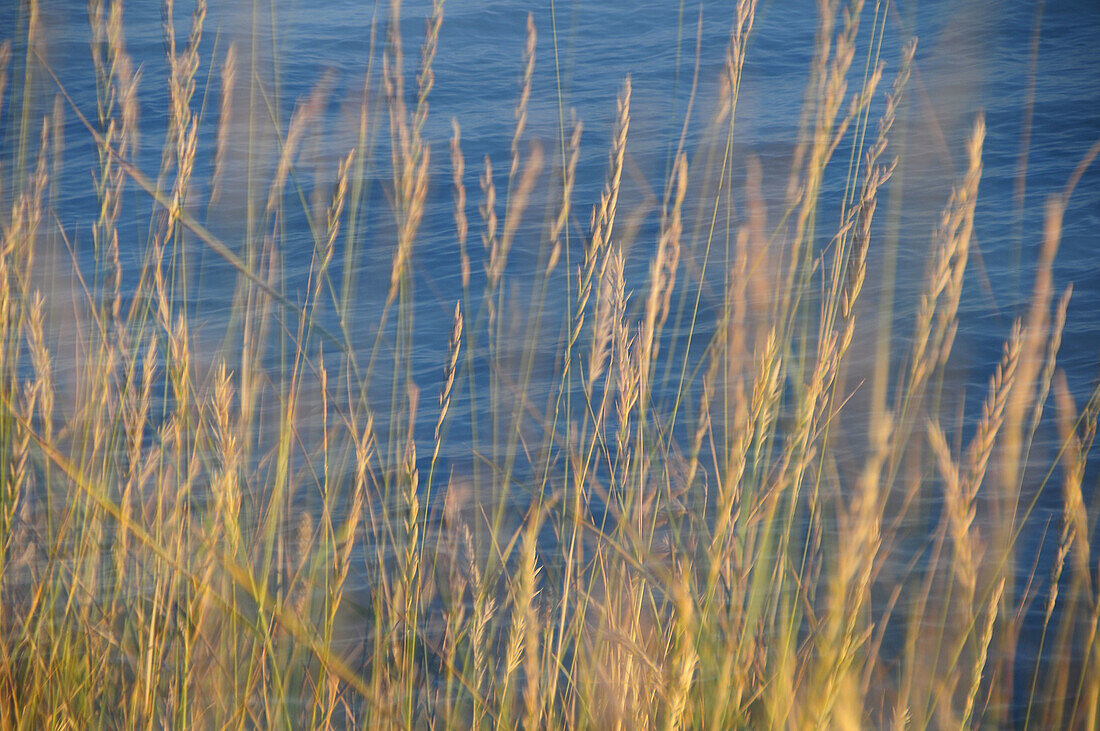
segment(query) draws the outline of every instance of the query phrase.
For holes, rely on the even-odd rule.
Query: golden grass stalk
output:
[[[484,159],[484,170],[480,178],[480,184],[483,196],[483,201],[479,209],[484,228],[482,235],[482,244],[488,255],[487,273],[490,278],[486,288],[487,292],[494,292],[496,279],[493,275],[503,268],[499,265],[500,259],[500,246],[497,234],[498,222],[496,210],[496,189],[492,173],[492,162],[487,154]]]
[[[1018,320],[1004,346],[1002,358],[991,380],[983,408],[981,420],[967,449],[966,471],[961,473],[956,460],[952,457],[942,430],[932,422],[928,422],[928,435],[944,484],[946,511],[954,548],[954,572],[961,591],[960,606],[967,612],[973,607],[981,560],[981,538],[975,522],[978,506],[978,490],[983,483],[987,464],[1003,421],[1004,409],[1014,385],[1022,342],[1022,328]]]
[[[1077,601],[1079,597],[1095,597],[1095,578],[1090,570],[1094,532],[1083,487],[1087,459],[1095,440],[1100,403],[1093,396],[1078,416],[1064,372],[1057,371],[1054,381],[1055,397],[1059,415],[1058,428],[1060,441],[1063,446],[1062,465],[1063,476],[1062,485],[1062,538],[1059,551],[1071,552],[1072,581],[1069,601]],[[1056,591],[1057,581],[1052,580],[1052,593]],[[1047,615],[1053,614],[1053,597]]]
[[[967,727],[971,724],[982,679],[986,666],[988,651],[992,641],[994,628],[1004,590],[1005,579],[1001,578],[994,589],[987,606],[986,613],[986,620],[978,644],[978,651],[974,662],[969,689],[966,698],[964,709],[960,718],[960,727]]]
[[[491,248],[488,269],[490,290],[495,291],[504,274],[504,270],[521,221],[542,168],[543,156],[541,146],[535,144],[532,148],[516,189],[510,193],[501,235],[496,243],[496,248]]]
[[[460,252],[460,263],[462,282],[464,293],[468,290],[470,279],[470,264],[466,246],[468,227],[466,212],[466,193],[463,179],[465,168],[465,163],[461,148],[460,137],[460,127],[457,119],[452,118],[452,125],[453,134],[450,145],[454,203],[453,207],[457,238]]]
[[[520,141],[526,128],[528,107],[531,94],[535,61],[535,54],[537,39],[537,34],[532,13],[528,13],[526,24],[526,40],[524,50],[524,69],[519,98],[514,109],[515,126],[511,142],[511,166],[509,172],[509,191],[519,169],[520,161]]]
[[[967,146],[969,165],[963,180],[954,187],[933,236],[935,248],[926,278],[927,285],[920,297],[904,389],[898,392],[906,399],[895,409],[900,415],[903,430],[912,417],[935,367],[944,363],[951,349],[963,277],[968,258],[978,186],[981,174],[981,151],[985,133],[984,117],[978,116]]]
[[[573,190],[575,183],[577,161],[579,157],[580,140],[583,127],[579,120],[574,119],[567,151],[562,153],[566,155],[563,172],[562,198],[550,231],[551,251],[547,264],[546,272],[548,276],[553,271],[561,257],[562,247],[562,234],[567,232],[566,228],[570,218]]]
[[[543,708],[547,701],[541,694],[542,685],[544,644],[537,603],[541,591],[539,583],[541,572],[537,562],[537,544],[541,520],[537,518],[526,527],[520,558],[521,566],[519,599],[525,607],[524,628],[524,651],[523,668],[526,680],[523,692],[524,718],[523,724],[525,729],[537,729],[543,726]]]
[[[499,715],[496,722],[497,728],[507,728],[514,724],[511,720],[513,701],[511,691],[511,682],[517,671],[522,665],[527,676],[523,693],[524,726],[528,728],[537,727],[538,715],[538,689],[540,669],[538,659],[539,645],[537,632],[533,631],[532,623],[536,621],[534,603],[538,590],[537,541],[541,523],[541,517],[534,512],[527,516],[520,552],[519,566],[510,588],[512,609],[508,633],[502,656],[503,665],[500,686]]]
[[[671,204],[662,214],[662,225],[655,256],[651,262],[649,290],[644,309],[641,340],[640,361],[648,365],[655,363],[658,355],[660,331],[667,319],[679,261],[682,229],[682,208],[687,189],[688,171],[686,156],[680,154],[674,164],[674,191]],[[647,369],[643,376],[648,384],[642,388],[645,394],[649,391],[648,383],[650,376]]]
[[[238,62],[236,45],[232,44],[228,47],[222,66],[218,129],[213,171],[211,175],[211,192],[209,198],[209,205],[214,205],[219,201],[225,175],[225,168],[228,161],[230,138],[234,125],[234,112]]]

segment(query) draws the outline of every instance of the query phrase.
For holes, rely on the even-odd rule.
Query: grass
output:
[[[1057,364],[1070,290],[1055,298],[1052,268],[1071,191],[1097,153],[1096,146],[1047,205],[1029,305],[1006,333],[999,363],[965,363],[988,383],[981,399],[964,399],[951,373],[968,355],[953,352],[972,249],[985,126],[974,119],[965,160],[930,237],[919,297],[899,303],[879,209],[901,153],[894,146],[915,53],[914,41],[894,64],[880,60],[887,10],[883,4],[823,2],[799,135],[779,200],[764,195],[759,164],[734,157],[736,103],[750,50],[756,2],[738,0],[705,142],[694,152],[683,135],[654,200],[659,212],[654,237],[635,224],[622,196],[629,162],[632,84],[623,80],[598,201],[577,200],[581,123],[560,111],[560,139],[547,151],[525,135],[539,39],[529,19],[504,185],[488,157],[466,167],[459,120],[452,121],[448,164],[430,161],[449,142],[425,137],[443,7],[433,2],[415,74],[407,68],[396,0],[373,38],[353,143],[328,166],[313,151],[324,145],[325,83],[283,120],[255,51],[217,44],[199,1],[185,31],[165,4],[169,115],[158,170],[139,165],[138,79],[143,73],[127,55],[121,3],[89,3],[97,104],[85,110],[41,54],[47,31],[35,2],[23,3],[19,35],[0,50],[0,723],[4,727],[1096,727],[1100,721],[1100,591],[1092,546],[1097,509],[1083,483],[1100,413],[1100,393],[1081,401]],[[449,339],[427,343],[413,316],[422,225],[441,190],[453,192],[453,243],[444,266],[461,281]],[[65,168],[64,120],[77,118],[96,152],[94,220],[70,225],[57,182]],[[439,378],[422,394],[419,360],[430,347]],[[384,273],[362,273],[367,247],[388,252]],[[308,260],[288,261],[291,241],[311,240]],[[1045,518],[1035,509],[1059,493],[1061,508]],[[534,252],[534,266],[512,263],[513,248]],[[840,200],[823,192],[828,180],[846,180]],[[383,176],[383,197],[370,197],[371,176]],[[1055,451],[1039,448],[1044,433],[1057,433]]]

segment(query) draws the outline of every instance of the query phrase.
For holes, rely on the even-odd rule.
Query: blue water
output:
[[[440,290],[437,313],[447,329],[457,269],[454,265],[447,147],[452,117],[460,122],[467,167],[468,215],[475,220],[482,158],[491,156],[499,190],[506,181],[513,114],[521,74],[526,14],[531,13],[538,32],[537,63],[526,135],[553,155],[558,144],[558,66],[562,108],[584,122],[575,211],[582,227],[603,183],[616,97],[626,76],[632,76],[633,96],[626,203],[642,207],[646,193],[661,194],[669,156],[687,110],[699,31],[699,87],[686,150],[698,150],[710,115],[733,13],[725,2],[558,3],[552,16],[550,3],[452,1],[446,3],[425,136],[433,146],[431,207],[414,256],[417,282]],[[1032,269],[1041,236],[1044,198],[1060,190],[1086,150],[1100,135],[1100,50],[1094,42],[1100,11],[1094,2],[1053,2],[1042,8],[1032,110],[1027,107],[1031,42],[1040,6],[1034,3],[945,1],[891,3],[881,55],[887,64],[883,90],[896,69],[900,42],[913,35],[920,39],[906,113],[906,145],[895,185],[903,194],[900,231],[903,273],[908,263],[921,269],[931,228],[950,187],[965,164],[964,142],[976,113],[984,111],[988,128],[977,227],[979,254],[970,270],[975,280],[963,309],[975,336],[996,348],[1030,290]],[[259,68],[275,112],[285,120],[327,73],[331,82],[321,159],[331,163],[354,143],[354,115],[370,59],[373,23],[383,29],[388,8],[360,2],[275,3],[275,33],[267,7],[255,18]],[[758,10],[738,110],[734,179],[739,178],[749,154],[762,159],[766,184],[784,185],[812,50],[817,16],[808,3],[762,2]],[[1100,259],[1092,255],[1100,210],[1100,183],[1092,170],[1081,181],[1067,209],[1054,290],[1074,282],[1063,364],[1076,391],[1087,387],[1099,342]],[[147,172],[157,169],[168,109],[162,14],[156,3],[135,3],[125,12],[127,49],[141,68],[141,159]],[[43,3],[46,57],[84,113],[94,113],[94,80],[90,63],[86,10],[78,3]],[[87,221],[91,211],[87,180],[95,159],[91,140],[73,114],[66,115],[64,205],[57,211],[67,227]],[[252,3],[228,1],[209,8],[203,45],[204,61],[236,42],[244,64],[253,34]],[[402,25],[409,89],[430,3],[404,2]],[[212,141],[217,123],[218,72],[211,74],[202,140]],[[1023,206],[1017,200],[1022,140],[1029,113],[1031,118]],[[375,165],[367,206],[379,204],[387,173]],[[373,90],[378,91],[383,30],[374,33]],[[912,303],[919,277],[902,277],[898,301]],[[191,3],[176,7],[178,42],[184,43]],[[16,28],[18,13],[13,2],[0,9],[0,27]],[[518,237],[516,265],[534,248],[535,237]],[[238,230],[211,220],[213,232],[232,243]],[[209,65],[202,66],[195,102],[203,102]],[[857,83],[866,48],[858,48],[851,84]],[[867,3],[862,40],[868,42],[873,6]],[[538,214],[526,217],[527,231],[542,230]],[[659,212],[649,204],[642,224],[652,226]],[[195,181],[209,179],[201,158]],[[553,32],[556,15],[558,61],[555,65]],[[389,252],[378,251],[379,264],[388,263]]]
[[[638,236],[627,264],[628,279],[643,287],[669,158],[689,106],[693,74],[698,63],[698,87],[685,147],[691,157],[704,149],[733,12],[729,2],[547,2],[448,0],[445,7],[425,136],[433,150],[428,211],[414,250],[414,376],[428,404],[437,392],[454,303],[461,295],[447,147],[453,117],[462,126],[475,287],[481,283],[477,177],[489,155],[498,191],[506,189],[513,115],[522,73],[525,21],[530,12],[538,32],[537,59],[525,143],[543,146],[549,172],[558,166],[559,116],[574,113],[585,124],[575,197],[575,231],[584,229],[604,180],[617,97],[627,74],[633,82],[632,116],[620,220],[637,213]],[[975,409],[1011,324],[1029,299],[1042,232],[1044,200],[1062,188],[1100,130],[1100,2],[927,1],[889,3],[881,55],[887,64],[882,90],[892,79],[903,40],[919,37],[914,71],[896,136],[905,138],[892,190],[902,194],[896,227],[899,242],[895,349],[900,353],[922,278],[931,232],[952,185],[965,169],[965,141],[977,113],[984,112],[988,128],[975,234],[979,255],[972,259],[961,314],[957,375]],[[341,0],[330,2],[275,2],[273,23],[266,5],[254,19],[251,2],[216,3],[208,12],[196,106],[206,98],[201,145],[212,151],[217,119],[219,73],[205,64],[234,42],[247,69],[249,44],[256,38],[256,61],[274,114],[284,122],[323,77],[330,80],[319,144],[306,152],[318,165],[298,180],[306,192],[329,187],[336,160],[353,145],[359,97],[366,77],[377,94],[387,6]],[[760,3],[738,105],[733,177],[738,187],[750,156],[760,159],[771,217],[780,209],[817,27],[813,2]],[[1082,176],[1067,208],[1053,282],[1056,296],[1071,282],[1074,286],[1060,362],[1079,404],[1087,398],[1100,358],[1100,165]],[[126,10],[126,47],[141,69],[141,167],[151,174],[157,169],[168,116],[162,13],[156,3],[131,3]],[[364,199],[363,248],[355,266],[360,283],[354,314],[368,342],[388,284],[392,231],[385,225],[389,180],[385,122],[381,123]],[[84,114],[94,114],[95,86],[89,57],[86,13],[80,3],[43,2],[44,55]],[[93,143],[73,113],[66,113],[64,165],[57,215],[87,262],[96,210],[88,181],[97,163]],[[544,256],[546,208],[554,179],[545,171],[509,259],[510,281],[529,282]],[[192,305],[197,316],[216,321],[228,312],[233,272],[213,255],[197,251],[204,296]],[[553,291],[544,304],[543,356],[534,380],[548,390],[555,381],[565,297]],[[290,220],[284,242],[285,290],[294,301],[303,287],[313,239]],[[402,28],[409,90],[430,3],[404,2]],[[244,234],[243,214],[223,207],[205,219],[212,231],[238,251]],[[825,232],[835,223],[842,169],[827,181],[820,221]],[[868,1],[850,89],[859,83],[875,4]],[[15,36],[17,2],[0,6],[0,35]],[[6,98],[1,133],[6,157],[15,132]],[[177,32],[183,44],[192,3],[177,3]],[[194,174],[203,199],[211,158],[208,153]],[[142,249],[123,243],[123,264],[135,270]],[[703,292],[702,322],[713,316],[718,294]],[[230,169],[226,190],[243,187],[247,170]],[[141,241],[149,220],[127,222],[134,241]],[[1058,510],[1061,498],[1054,489],[1037,514]],[[507,295],[525,307],[531,294],[521,286]],[[129,192],[138,210],[152,210],[142,193]],[[877,276],[870,274],[865,297],[875,302]],[[447,458],[462,459],[462,441],[454,439]],[[42,99],[52,103],[51,81],[41,77]],[[573,236],[572,264],[582,255],[580,236]],[[698,259],[697,241],[685,253],[685,266]],[[724,275],[717,266],[708,278],[718,287]],[[1035,532],[1024,545],[1036,549],[1043,537]],[[842,145],[835,158],[846,162],[848,149]]]

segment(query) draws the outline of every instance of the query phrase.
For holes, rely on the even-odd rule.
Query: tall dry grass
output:
[[[439,392],[422,393],[415,371],[418,240],[433,197],[427,120],[444,3],[433,2],[414,75],[403,49],[400,2],[391,2],[354,114],[355,142],[327,168],[307,151],[323,143],[324,82],[283,120],[262,83],[255,49],[210,44],[202,1],[181,29],[171,0],[164,9],[170,111],[156,171],[139,166],[138,67],[126,51],[123,3],[89,2],[97,105],[81,109],[41,52],[45,32],[36,2],[25,3],[18,37],[0,47],[3,174],[0,264],[0,720],[3,727],[706,727],[969,727],[1010,724],[1095,728],[1100,719],[1100,606],[1092,547],[1096,508],[1083,480],[1100,413],[1100,390],[1080,404],[1057,362],[1070,291],[1054,304],[1052,269],[1068,199],[1096,149],[1048,206],[1030,305],[1006,334],[1000,363],[972,364],[989,384],[979,409],[957,411],[951,377],[981,180],[984,120],[974,119],[962,170],[929,237],[923,286],[915,303],[896,303],[893,285],[876,288],[874,308],[915,313],[902,355],[864,292],[890,255],[879,219],[900,151],[893,143],[914,61],[915,41],[895,60],[878,57],[887,28],[885,4],[823,0],[801,123],[781,201],[766,200],[759,163],[734,156],[737,101],[756,14],[755,0],[738,0],[704,146],[690,151],[681,136],[662,182],[655,238],[637,240],[625,208],[633,96],[629,77],[622,83],[600,199],[576,199],[581,122],[561,112],[559,144],[548,150],[526,136],[540,32],[529,17],[503,187],[490,156],[467,169],[459,120],[452,120],[447,186],[453,194],[454,260],[462,295],[450,303],[451,339],[437,343]],[[54,182],[66,164],[63,121],[76,117],[96,149],[94,221],[72,228]],[[372,235],[388,234],[389,271],[365,283],[355,273],[370,218]],[[230,277],[225,318],[204,318],[197,304],[213,286],[204,265]],[[1037,660],[1018,651],[1034,606],[1042,601]],[[383,171],[388,212],[366,206],[370,171]],[[1034,508],[1061,481],[1061,512],[1039,522]],[[313,244],[299,262],[287,247],[297,221]],[[509,265],[517,245],[538,257],[530,276]],[[846,179],[839,212],[822,189],[829,175]],[[1035,449],[1039,434],[1054,425],[1056,453]],[[383,292],[370,312],[355,305],[370,285]],[[247,164],[244,191],[228,181],[241,154]],[[216,139],[201,138],[203,114],[218,115]],[[546,207],[542,228],[525,224],[540,203]],[[232,238],[215,233],[232,207]],[[627,266],[644,253],[647,272]]]

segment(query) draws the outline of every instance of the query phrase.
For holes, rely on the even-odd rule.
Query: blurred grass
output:
[[[779,201],[765,195],[757,161],[734,159],[734,120],[756,2],[738,0],[710,120],[695,121],[696,80],[683,125],[703,124],[707,143],[690,157],[681,135],[655,198],[660,220],[651,241],[620,202],[630,147],[631,79],[622,85],[600,200],[574,200],[582,124],[560,110],[557,150],[544,150],[525,135],[539,33],[530,19],[503,189],[488,157],[468,172],[456,119],[448,152],[455,229],[452,268],[462,283],[448,342],[425,343],[414,314],[418,238],[430,205],[431,151],[447,143],[424,137],[443,2],[433,2],[414,75],[407,68],[396,0],[371,51],[352,147],[319,164],[326,80],[281,121],[250,53],[208,42],[203,1],[180,30],[171,0],[164,6],[169,122],[155,175],[138,165],[138,69],[126,52],[122,3],[88,4],[97,108],[80,109],[39,51],[44,33],[36,2],[24,3],[16,42],[0,49],[3,150],[0,274],[0,724],[6,727],[803,727],[1040,725],[1094,728],[1100,718],[1100,597],[1093,576],[1094,499],[1081,488],[1100,410],[1096,392],[1080,404],[1056,363],[1071,290],[1055,295],[1051,274],[1069,194],[1098,151],[1094,147],[1061,193],[1050,198],[1030,303],[1007,334],[1000,363],[967,363],[989,382],[980,406],[960,397],[954,350],[982,168],[983,118],[974,119],[958,178],[929,239],[920,298],[895,304],[896,239],[875,222],[880,195],[889,191],[915,42],[907,43],[890,76],[880,55],[887,24],[884,4],[823,2],[801,122]],[[56,182],[65,167],[64,117],[77,116],[96,149],[95,221],[67,231]],[[360,305],[366,217],[391,260],[376,309]],[[439,392],[422,396],[414,378],[414,351],[438,352]],[[1042,521],[1033,511],[1047,488],[1061,493],[1061,512]],[[231,292],[205,274],[212,253],[233,269]],[[367,170],[385,171],[385,204],[368,204]],[[223,322],[196,314],[211,295],[233,303]],[[508,266],[514,245],[536,254],[532,274]],[[901,353],[892,312],[915,313]],[[286,245],[309,235],[309,261],[289,261]],[[1032,449],[1044,428],[1057,428],[1057,452]],[[82,264],[72,242],[90,235],[94,262]],[[827,175],[845,180],[839,204],[823,192]],[[214,233],[227,215],[241,228],[239,241]],[[545,205],[537,243],[521,224]],[[198,134],[205,114],[219,115],[215,140]],[[472,176],[478,175],[478,216],[469,219]],[[244,158],[245,190],[226,180]],[[1018,651],[1039,633],[1037,658]]]

